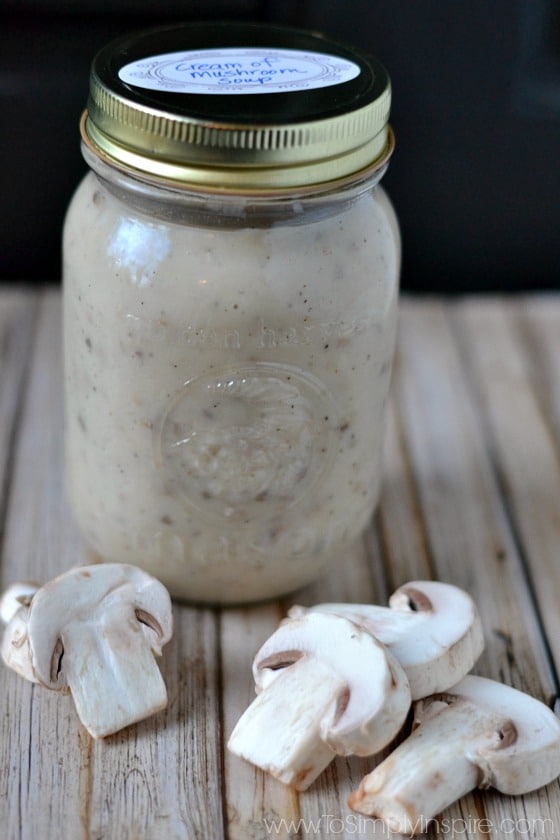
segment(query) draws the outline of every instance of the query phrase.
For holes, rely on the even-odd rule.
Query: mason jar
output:
[[[81,122],[82,149],[90,169],[72,199],[64,229],[65,426],[67,492],[76,519],[90,548],[103,560],[137,564],[158,577],[176,598],[209,603],[242,603],[278,596],[310,582],[330,561],[341,564],[369,522],[380,492],[383,426],[394,346],[401,242],[394,211],[380,183],[394,145],[388,118],[391,93],[387,73],[373,57],[317,35],[282,27],[215,23],[182,25],[145,31],[114,42],[98,54],[92,65],[88,106]]]

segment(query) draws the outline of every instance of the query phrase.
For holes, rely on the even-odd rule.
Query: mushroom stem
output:
[[[167,697],[165,685],[153,653],[146,644],[141,626],[130,623],[126,633],[122,632],[122,622],[118,617],[112,623],[106,622],[102,628],[91,622],[76,626],[63,643],[64,673],[82,723],[94,738],[105,737],[166,707]],[[87,651],[87,657],[80,657],[80,651]]]
[[[453,802],[476,787],[480,778],[480,771],[465,753],[465,744],[476,744],[488,730],[490,723],[487,716],[481,716],[479,711],[468,703],[446,708],[445,715],[435,715],[421,724],[406,740],[367,776],[363,779],[358,789],[349,798],[350,807],[362,813],[382,819],[391,831],[412,835],[426,831],[429,821]]]
[[[285,667],[270,686],[263,688],[238,722],[228,742],[228,747],[231,751],[282,781],[304,791],[333,759],[333,750],[320,738],[320,721],[330,708],[335,714],[337,699],[345,689],[345,682],[328,667],[316,659],[301,660],[296,668]]]
[[[391,654],[372,636],[344,617],[311,612],[303,616],[285,621],[264,644],[255,657],[253,667],[257,697],[239,721],[228,744],[230,750],[299,790],[305,790],[335,755],[370,755],[382,749],[396,736],[405,720],[410,706],[410,693],[406,674]]]

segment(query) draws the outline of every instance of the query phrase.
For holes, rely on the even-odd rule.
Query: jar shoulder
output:
[[[145,295],[166,293],[175,298],[187,286],[191,295],[204,301],[217,290],[229,289],[232,283],[242,284],[247,296],[272,292],[276,300],[281,289],[284,297],[294,285],[318,290],[325,308],[327,300],[339,301],[341,294],[340,279],[351,285],[357,300],[360,288],[369,289],[373,279],[381,294],[381,285],[389,295],[398,283],[401,253],[401,242],[397,217],[390,198],[379,184],[345,201],[335,196],[330,205],[312,202],[307,208],[294,199],[292,203],[292,220],[284,217],[281,222],[237,216],[234,224],[226,213],[220,222],[202,224],[198,216],[192,223],[170,212],[167,197],[163,205],[167,213],[152,214],[136,202],[115,194],[105,180],[90,172],[76,189],[67,214],[64,236],[65,277],[78,285],[110,286],[113,292],[142,288]],[[200,286],[201,273],[206,282]]]
[[[122,180],[113,184],[90,169],[82,179],[76,188],[67,209],[65,228],[80,221],[84,214],[88,217],[94,210],[96,216],[109,215],[115,217],[133,214],[157,222],[186,228],[215,227],[221,231],[246,227],[267,229],[285,224],[291,228],[319,223],[323,220],[357,214],[369,214],[374,211],[373,223],[385,222],[396,240],[400,241],[399,223],[392,201],[383,187],[379,183],[354,195],[328,194],[319,198],[301,197],[296,194],[291,198],[257,197],[222,195],[207,196],[191,193],[170,192],[137,183],[132,187],[132,181],[125,187]]]
[[[381,210],[386,218],[388,229],[393,238],[396,252],[400,261],[402,249],[402,241],[399,220],[395,208],[391,199],[385,189],[380,184],[375,188],[376,200]]]

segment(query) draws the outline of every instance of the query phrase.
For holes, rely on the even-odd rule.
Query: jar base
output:
[[[302,573],[301,563],[291,574],[287,568],[294,560],[286,562],[276,558],[275,565],[279,571],[273,578],[267,568],[267,576],[259,575],[258,568],[242,574],[238,568],[236,574],[229,579],[222,578],[193,585],[186,574],[184,584],[173,573],[168,580],[162,570],[145,563],[137,564],[142,568],[159,579],[167,588],[174,602],[187,606],[215,608],[224,607],[243,607],[263,604],[293,595],[331,573],[334,563],[344,558],[345,563],[350,555],[363,551],[363,531],[352,541],[347,541],[326,553],[313,558],[313,565],[308,558],[304,558],[306,573]],[[84,563],[91,564],[117,561],[102,556],[91,547],[86,547]]]

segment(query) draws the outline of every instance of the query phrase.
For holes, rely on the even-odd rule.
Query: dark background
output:
[[[159,0],[157,6],[132,0],[0,0],[0,280],[15,282],[58,282],[60,274],[60,237],[65,208],[85,168],[79,151],[78,120],[87,96],[89,65],[94,54],[109,40],[137,28],[188,19],[227,19],[269,21],[315,29],[371,51],[387,66],[393,81],[392,123],[397,136],[397,149],[384,182],[399,213],[404,241],[403,287],[408,291],[448,293],[559,288],[560,277],[560,0],[238,0]]]

